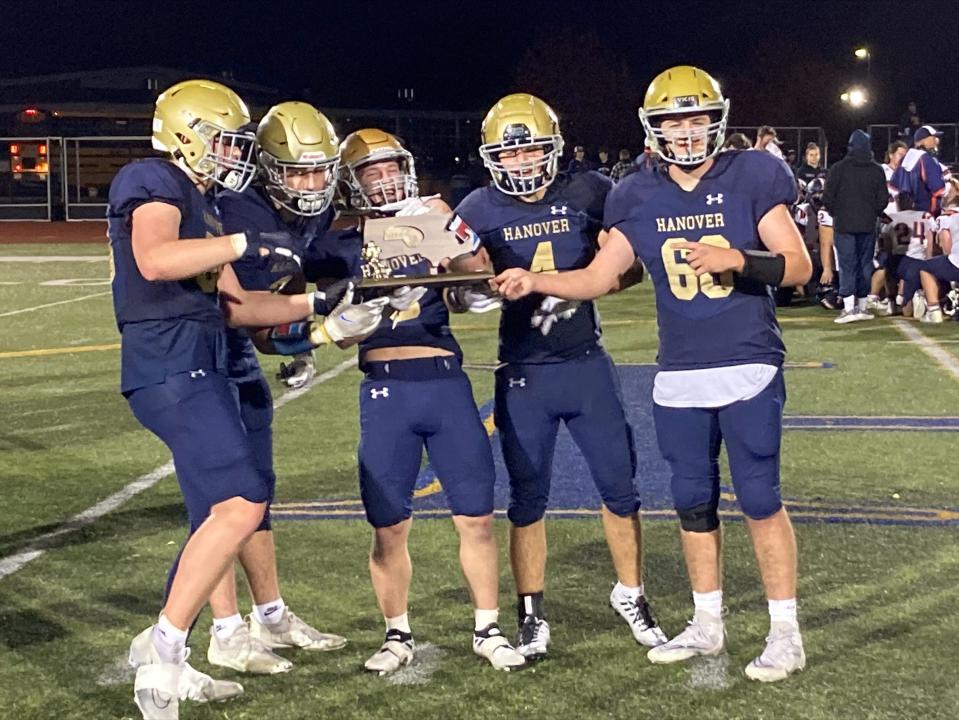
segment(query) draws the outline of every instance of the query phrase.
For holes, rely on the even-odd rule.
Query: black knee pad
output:
[[[718,512],[718,504],[711,503],[707,503],[688,509],[677,509],[677,514],[679,517],[682,529],[688,532],[706,533],[711,532],[719,528],[720,524]]]

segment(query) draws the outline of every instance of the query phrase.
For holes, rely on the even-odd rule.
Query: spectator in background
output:
[[[776,130],[770,126],[761,126],[758,131],[755,145],[755,149],[759,150],[763,150],[772,154],[780,159],[783,159],[783,155],[779,146],[778,136]]]
[[[741,133],[732,133],[726,140],[723,146],[723,150],[746,150],[751,149],[752,143],[746,135]]]
[[[654,145],[652,139],[648,137],[644,141],[644,151],[636,157],[634,164],[636,169],[650,170],[658,167],[659,163],[659,154],[653,149]]]
[[[885,211],[885,215],[889,216],[893,213],[898,211],[898,206],[896,202],[898,191],[892,184],[892,178],[896,170],[900,165],[903,158],[907,152],[907,145],[902,141],[898,140],[893,142],[888,146],[885,157],[885,161],[882,166],[886,179],[889,196],[889,202]]]
[[[820,177],[824,172],[821,166],[821,153],[820,148],[816,142],[809,142],[806,146],[804,154],[803,162],[795,168],[794,173],[795,177],[805,185],[817,177]]]
[[[915,101],[910,101],[907,106],[907,110],[901,118],[899,125],[899,136],[910,146],[914,144],[914,136],[916,131],[922,126],[922,122],[918,113]]]
[[[840,295],[843,301],[843,311],[835,321],[840,324],[874,318],[866,307],[873,270],[873,258],[875,254],[877,220],[887,205],[888,195],[884,174],[880,165],[874,161],[869,133],[857,129],[850,135],[847,155],[830,169],[827,177],[823,199],[824,206],[833,218],[835,247],[839,258]]]
[[[792,168],[796,166],[797,154],[795,149],[789,148],[785,154],[785,160],[787,164]]]
[[[939,138],[942,134],[929,125],[922,125],[914,134],[914,147],[907,152],[892,177],[891,184],[899,193],[910,195],[915,209],[937,215],[939,210],[939,201],[945,190],[945,180],[942,166],[937,159]]]
[[[601,174],[607,176],[611,176],[611,167],[609,161],[609,155],[607,149],[602,149],[598,151],[598,162],[594,169]]]
[[[619,181],[629,172],[633,165],[629,149],[624,148],[619,151],[618,162],[612,168],[610,172],[611,179],[614,183]]]
[[[591,169],[590,164],[585,157],[585,150],[583,146],[579,145],[574,147],[574,158],[569,162],[566,172],[571,175],[577,173],[586,172]]]

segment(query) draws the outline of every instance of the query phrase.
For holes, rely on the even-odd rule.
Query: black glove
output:
[[[293,264],[298,268],[301,266],[301,253],[300,244],[294,236],[287,231],[264,232],[254,229],[243,231],[247,241],[247,245],[243,254],[239,259],[245,261],[261,261],[267,257],[271,262],[282,261]]]
[[[318,290],[313,293],[313,305],[314,313],[318,315],[327,316],[349,295],[347,302],[352,302],[353,298],[353,291],[355,287],[355,280],[351,278],[336,281],[322,290]]]

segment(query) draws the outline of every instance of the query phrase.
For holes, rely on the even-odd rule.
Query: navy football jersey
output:
[[[198,369],[225,371],[226,355],[224,318],[218,303],[217,272],[208,272],[189,279],[174,281],[147,281],[140,272],[134,258],[132,244],[132,213],[141,205],[153,202],[167,203],[177,208],[181,214],[179,238],[200,238],[223,234],[211,203],[180,168],[163,159],[146,159],[128,164],[119,171],[112,181],[107,212],[111,260],[113,302],[118,327],[121,333],[121,391],[126,392],[164,381],[168,375]]]
[[[530,203],[501,192],[492,186],[476,189],[457,206],[455,212],[479,237],[490,256],[496,273],[517,266],[537,273],[579,269],[588,266],[597,251],[597,237],[602,228],[603,206],[613,183],[607,177],[593,171],[561,176],[552,183],[541,200]],[[544,336],[530,324],[534,312],[543,301],[543,294],[533,294],[518,301],[505,301],[501,316],[499,355],[500,361],[512,363],[541,363],[558,362],[581,356],[599,343],[601,332],[598,314],[592,302],[582,302],[572,317],[555,324],[549,334]]]
[[[361,358],[366,349],[406,346],[424,346],[444,349],[461,358],[462,352],[449,327],[449,312],[440,291],[430,288],[422,298],[408,310],[392,314],[386,313],[377,330],[359,344]],[[362,236],[357,227],[331,232],[312,244],[308,252],[311,274],[317,278],[374,277],[373,268],[362,259]],[[391,277],[412,273],[425,274],[430,266],[428,260],[414,256],[391,258],[388,262]]]
[[[796,197],[796,186],[787,164],[766,152],[730,151],[717,155],[713,165],[692,191],[684,191],[663,171],[633,173],[614,188],[607,201],[604,224],[623,233],[648,270],[655,288],[660,342],[658,361],[662,370],[682,370],[759,363],[781,366],[785,352],[770,286],[730,273],[697,277],[685,260],[686,251],[671,248],[674,242],[690,241],[746,250],[763,250],[757,227],[762,217],[777,204],[791,205]]]
[[[251,229],[267,232],[286,231],[299,238],[304,251],[309,244],[326,233],[332,221],[332,210],[315,217],[296,217],[288,224],[258,184],[253,184],[242,193],[227,191],[217,197],[216,204],[225,233],[236,233]],[[241,381],[256,378],[261,372],[253,343],[244,329],[228,328],[227,333],[229,352],[229,374],[232,380]],[[273,278],[269,270],[270,259],[265,258],[257,260],[235,261],[232,266],[240,283],[247,291],[270,291]]]

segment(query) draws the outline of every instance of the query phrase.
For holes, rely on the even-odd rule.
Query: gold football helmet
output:
[[[311,105],[302,102],[290,101],[271,107],[259,124],[256,133],[259,163],[263,173],[266,192],[278,205],[300,216],[314,216],[322,214],[329,206],[334,195],[339,164],[339,142],[334,128],[328,118]]]
[[[652,139],[654,149],[664,160],[681,165],[692,166],[698,165],[721,150],[723,144],[728,120],[729,100],[724,97],[717,81],[706,72],[693,66],[681,65],[669,69],[659,74],[650,84],[645,95],[644,102],[638,113],[647,137]],[[662,120],[668,116],[671,120],[683,116],[705,115],[709,115],[711,121],[705,126],[672,129],[667,133],[661,129]],[[701,150],[694,149],[694,145],[701,146]]]
[[[247,106],[235,92],[225,86],[211,80],[189,80],[178,83],[160,94],[157,99],[153,123],[152,144],[155,149],[169,153],[177,164],[192,177],[204,182],[211,181],[231,190],[240,192],[246,188],[257,172],[254,157],[254,134],[241,129],[251,120]]]
[[[389,210],[390,206],[418,196],[418,186],[413,156],[405,149],[396,137],[380,129],[367,128],[358,130],[347,136],[340,145],[341,168],[341,178],[348,188],[350,208],[362,212]],[[397,163],[398,172],[387,169],[378,177],[361,182],[360,177],[367,166],[388,161]]]
[[[515,196],[527,195],[551,184],[558,174],[558,164],[563,148],[563,142],[556,113],[544,102],[531,94],[517,93],[502,98],[488,112],[481,126],[482,143],[478,151],[496,187],[504,193]],[[543,152],[542,156],[505,165],[501,157],[502,152],[541,148]]]

